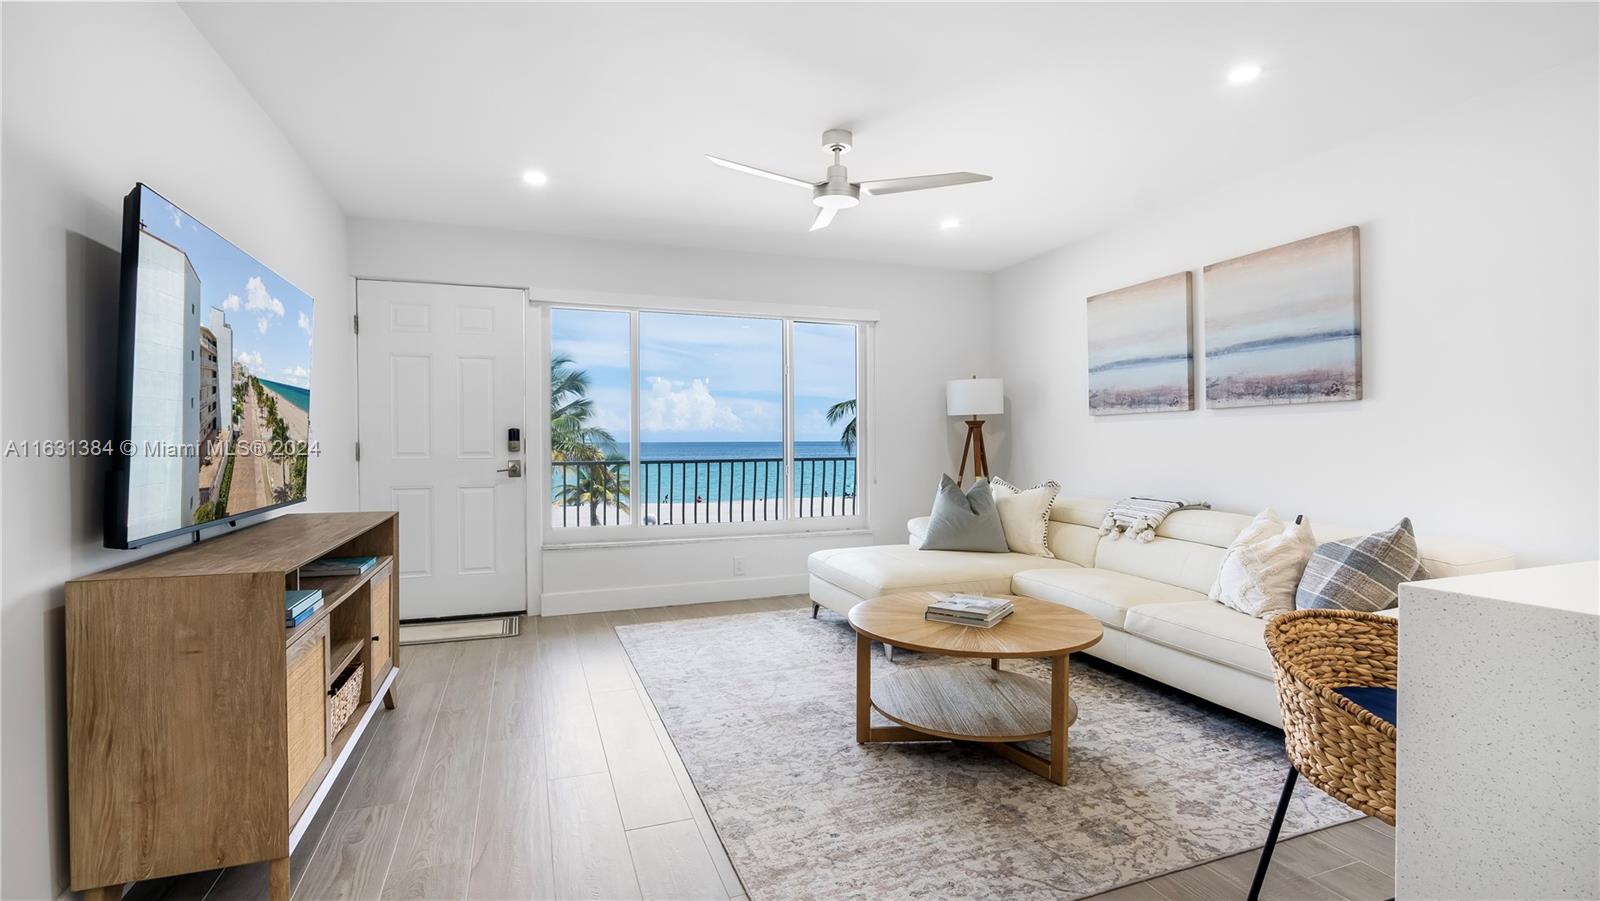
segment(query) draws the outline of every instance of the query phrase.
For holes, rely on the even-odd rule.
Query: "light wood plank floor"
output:
[[[405,647],[397,711],[381,712],[291,861],[294,899],[632,899],[742,899],[746,893],[670,740],[613,631],[616,625],[809,606],[804,596],[524,620],[519,637]],[[1287,841],[1279,845],[1263,897],[1270,899],[1386,899],[1393,895],[1393,832],[1370,818]],[[1258,854],[1249,852],[1097,896],[1108,901],[1244,898]],[[195,901],[266,897],[265,864],[140,884],[129,898]]]

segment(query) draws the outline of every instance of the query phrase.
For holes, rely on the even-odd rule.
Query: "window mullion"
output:
[[[630,366],[629,371],[630,393],[629,462],[629,510],[630,529],[642,531],[643,511],[641,499],[642,478],[640,430],[641,407],[640,388],[640,316],[638,310],[629,311],[630,325]]]
[[[783,322],[782,362],[783,366],[783,469],[785,476],[785,498],[782,519],[787,520],[796,519],[796,476],[794,458],[793,346],[792,335],[793,320],[785,318]]]

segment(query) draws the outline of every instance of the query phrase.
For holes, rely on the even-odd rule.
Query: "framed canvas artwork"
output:
[[[1362,394],[1358,227],[1349,227],[1204,267],[1204,317],[1206,405],[1219,408],[1358,400]]]
[[[1192,274],[1187,271],[1090,297],[1087,301],[1088,371],[1088,397],[1090,414],[1097,415],[1193,410],[1192,295]]]

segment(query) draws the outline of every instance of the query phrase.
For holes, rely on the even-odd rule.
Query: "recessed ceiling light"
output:
[[[949,217],[939,221],[938,225],[941,230],[951,230],[958,229],[961,224],[959,219],[953,217]]]
[[[1229,83],[1235,85],[1243,85],[1254,81],[1261,75],[1262,69],[1260,65],[1255,63],[1241,63],[1230,69],[1226,76]]]
[[[535,170],[528,170],[523,173],[522,178],[523,182],[529,186],[540,187],[545,186],[548,182],[548,176],[543,172]]]

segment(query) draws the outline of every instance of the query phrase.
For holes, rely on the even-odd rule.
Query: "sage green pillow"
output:
[[[943,474],[936,494],[929,524],[920,549],[1004,553],[1009,551],[1001,519],[988,480],[984,478],[977,479],[972,487],[963,492],[954,480]]]

